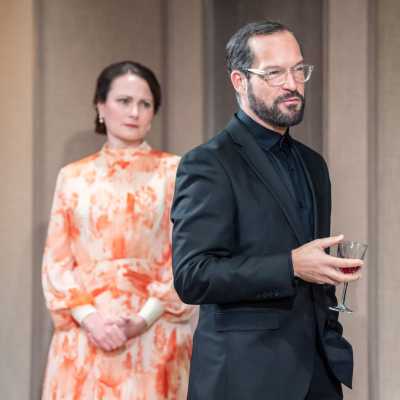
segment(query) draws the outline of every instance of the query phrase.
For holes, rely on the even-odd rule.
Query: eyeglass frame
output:
[[[311,77],[312,73],[314,69],[314,65],[308,64],[303,64],[301,65],[306,66],[310,68],[310,70],[308,78],[304,80],[298,81],[293,73],[293,69],[297,68],[299,66],[298,65],[291,67],[285,69],[285,79],[282,83],[276,84],[271,83],[271,79],[266,78],[268,71],[267,71],[260,69],[249,68],[244,70],[260,77],[271,86],[278,87],[283,85],[287,82],[288,76],[288,72],[290,71],[295,82],[300,83],[305,83],[309,81]]]

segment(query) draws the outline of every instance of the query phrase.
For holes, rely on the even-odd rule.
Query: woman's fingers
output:
[[[97,346],[106,351],[112,351],[124,345],[127,340],[127,336],[122,328],[117,325],[116,322],[122,323],[123,319],[105,319],[98,311],[86,317],[82,325],[87,333],[89,340]]]
[[[108,338],[111,342],[112,345],[114,349],[122,346],[127,341],[127,337],[121,328],[114,324],[112,325],[107,326],[106,331]]]

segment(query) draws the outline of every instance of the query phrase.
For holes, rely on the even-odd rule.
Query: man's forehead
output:
[[[271,59],[271,61],[276,58],[280,59],[290,57],[298,58],[302,57],[300,46],[293,34],[288,31],[280,31],[271,34],[261,35],[256,35],[250,38],[248,42],[250,48],[254,56],[254,60],[259,59],[267,60],[265,59]]]

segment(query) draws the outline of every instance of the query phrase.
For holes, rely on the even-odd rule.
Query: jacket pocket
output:
[[[222,332],[227,331],[244,331],[267,330],[274,330],[279,328],[279,315],[266,311],[254,311],[231,310],[227,311],[219,311],[215,313],[215,321],[216,331]]]

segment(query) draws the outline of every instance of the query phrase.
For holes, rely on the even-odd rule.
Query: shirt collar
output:
[[[263,149],[270,150],[278,150],[291,145],[292,141],[289,132],[288,128],[284,135],[283,135],[264,127],[254,120],[241,109],[235,114],[241,123],[242,122],[248,129],[254,137],[256,141]]]

